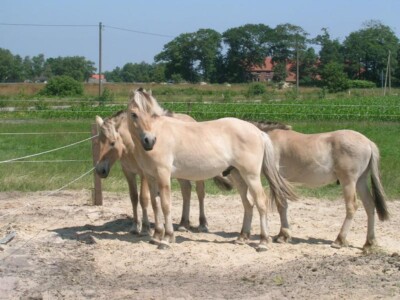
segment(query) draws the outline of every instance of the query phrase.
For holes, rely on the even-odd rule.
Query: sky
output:
[[[289,23],[302,27],[312,38],[320,34],[322,28],[328,28],[331,38],[337,38],[342,42],[350,33],[361,29],[366,21],[378,20],[392,29],[398,38],[400,38],[400,0],[287,0],[283,1],[251,0],[115,0],[2,0],[0,8],[0,48],[4,48],[23,57],[44,54],[45,58],[64,56],[82,56],[98,65],[99,59],[99,22],[105,26],[102,32],[102,71],[111,71],[117,67],[122,67],[127,63],[154,62],[154,56],[163,50],[164,45],[183,33],[191,33],[201,29],[212,29],[222,33],[228,29],[248,24],[264,24],[273,28],[280,24]],[[49,25],[71,25],[69,26],[47,26]]]

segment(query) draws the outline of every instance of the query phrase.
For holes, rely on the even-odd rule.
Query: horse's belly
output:
[[[171,171],[171,177],[174,178],[191,180],[196,181],[203,180],[214,177],[220,174],[230,166],[225,163],[217,164],[199,163],[201,164],[174,164],[173,168]]]
[[[183,171],[184,170],[174,171],[170,174],[172,178],[183,179],[195,181],[205,180],[216,176],[222,173],[225,169],[215,169],[213,170],[194,170],[196,171],[191,170],[187,170]]]
[[[294,183],[298,183],[305,186],[310,187],[318,187],[326,185],[334,182],[338,179],[333,172],[329,172],[310,170],[287,170],[285,171],[282,167],[280,172],[282,176],[290,182]]]

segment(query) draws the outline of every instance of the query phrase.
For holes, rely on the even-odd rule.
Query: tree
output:
[[[310,84],[315,83],[318,73],[318,57],[313,48],[308,48],[308,49],[301,53],[299,59],[300,63],[299,68],[299,74],[300,82],[303,84]],[[295,69],[290,71],[295,72]]]
[[[304,31],[301,27],[288,23],[282,24],[276,26],[273,32],[271,47],[271,52],[274,62],[285,62],[289,60],[294,61],[296,60],[297,53],[299,52],[305,51],[308,40],[307,39],[308,33]]]
[[[216,76],[215,60],[220,50],[221,41],[221,37],[219,33],[210,29],[201,29],[194,33],[188,33],[182,34],[164,46],[163,51],[155,56],[155,61],[165,63],[165,75],[169,80],[173,74],[180,74],[183,79],[190,82],[197,82],[200,80],[212,81]]]
[[[397,66],[397,54],[399,47],[399,40],[389,26],[384,25],[379,21],[372,20],[365,23],[362,29],[351,33],[345,40],[343,44],[344,46],[346,65],[348,66],[347,70],[350,77],[355,78],[369,80],[379,84],[381,78],[381,74],[386,68],[389,50],[392,54],[391,67],[394,72]]]
[[[333,62],[340,64],[344,63],[343,47],[340,43],[338,39],[332,40],[329,33],[327,28],[322,28],[322,34],[314,38],[313,42],[321,47],[319,52],[320,66],[322,68],[327,64]]]
[[[273,81],[278,82],[285,82],[286,79],[288,74],[287,75],[286,62],[279,62],[275,64],[273,68],[274,73],[273,77]]]
[[[24,70],[22,58],[18,55],[14,56],[10,51],[6,49],[0,48],[0,82],[21,82],[24,78],[23,70]]]
[[[246,25],[229,29],[222,34],[223,41],[227,48],[227,50],[224,62],[224,67],[227,74],[226,80],[230,82],[244,82],[248,80],[249,69],[254,66],[262,64],[266,56],[270,55],[270,48],[272,36],[272,29],[266,25],[260,24],[248,24]]]
[[[124,82],[149,82],[151,78],[152,68],[152,66],[144,62],[142,62],[138,64],[136,63],[128,63],[124,65],[121,71],[121,77]]]

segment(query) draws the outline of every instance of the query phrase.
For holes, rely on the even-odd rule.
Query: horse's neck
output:
[[[122,139],[123,142],[128,151],[128,154],[132,154],[134,150],[134,145],[128,129],[128,126],[126,118],[127,114],[124,112],[114,117],[113,118],[115,129],[118,133]]]

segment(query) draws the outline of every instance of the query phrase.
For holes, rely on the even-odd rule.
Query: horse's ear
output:
[[[96,116],[96,124],[99,126],[97,127],[101,127],[104,123],[104,121],[100,116]]]
[[[149,95],[152,96],[152,91],[151,88],[148,92]]]

